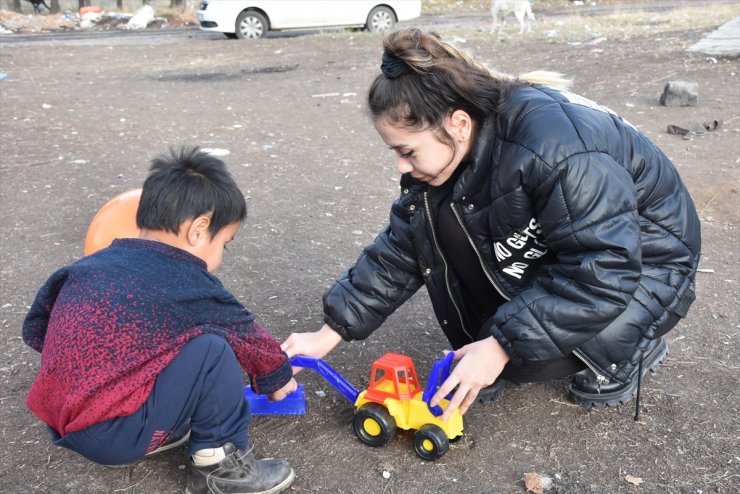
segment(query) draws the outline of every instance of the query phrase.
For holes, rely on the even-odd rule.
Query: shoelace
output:
[[[641,380],[643,367],[644,353],[640,360],[638,366],[638,376],[636,398],[636,409],[634,418],[635,422],[639,420],[640,410],[640,402],[641,384]]]

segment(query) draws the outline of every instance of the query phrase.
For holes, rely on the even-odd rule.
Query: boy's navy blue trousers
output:
[[[191,429],[188,450],[189,454],[202,449],[220,447],[229,442],[244,450],[248,444],[247,428],[251,420],[251,413],[243,392],[244,386],[241,368],[231,348],[225,340],[215,335],[208,334],[197,337],[186,344],[178,355],[159,375],[148,399],[134,414],[109,420],[60,437],[52,430],[54,444],[70,449],[95,462],[107,465],[121,465],[136,461],[165,443],[168,439],[182,437]]]

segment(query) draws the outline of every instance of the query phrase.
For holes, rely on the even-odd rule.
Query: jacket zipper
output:
[[[588,367],[594,374],[596,378],[597,382],[597,390],[600,394],[600,388],[602,384],[607,384],[610,380],[605,376],[590,363],[585,357],[582,353],[580,349],[575,349],[572,353]]]
[[[426,210],[429,223],[432,232],[432,236],[435,247],[443,262],[445,269],[445,283],[448,294],[457,312],[460,323],[464,333],[469,338],[471,342],[474,342],[475,340],[466,329],[463,317],[459,307],[453,295],[449,286],[448,273],[448,264],[441,248],[438,243],[431,212],[428,201],[428,191],[424,191],[424,205]]]
[[[476,254],[482,269],[486,277],[498,293],[507,301],[511,299],[497,283],[490,273],[482,258],[479,251],[473,241],[463,223],[460,215],[453,202],[449,204],[459,224],[470,244]]]

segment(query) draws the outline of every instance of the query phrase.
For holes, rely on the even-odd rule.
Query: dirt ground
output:
[[[321,293],[386,222],[389,206],[398,192],[393,157],[376,135],[363,109],[364,94],[379,65],[379,37],[366,33],[340,32],[270,38],[251,43],[184,35],[178,43],[96,39],[95,43],[0,43],[0,131],[0,203],[3,212],[0,251],[0,436],[0,491],[10,493],[176,493],[184,489],[186,454],[181,448],[123,469],[106,468],[51,444],[46,429],[25,407],[25,397],[39,366],[39,355],[22,343],[19,328],[38,288],[54,270],[81,257],[87,226],[98,208],[114,195],[141,185],[150,159],[173,145],[194,144],[231,152],[224,157],[249,200],[250,215],[217,274],[280,340],[295,331],[316,330],[321,324]],[[643,381],[641,421],[633,421],[634,406],[589,412],[566,401],[564,380],[508,389],[502,400],[472,408],[465,417],[465,434],[439,462],[424,462],[413,453],[410,433],[401,433],[382,449],[361,444],[351,430],[353,407],[320,377],[306,370],[299,379],[306,389],[308,412],[303,416],[256,417],[250,430],[262,455],[288,458],[297,474],[291,493],[524,493],[524,475],[533,471],[552,484],[546,493],[736,493],[740,491],[740,400],[738,394],[738,292],[740,92],[738,61],[684,51],[709,31],[705,29],[658,30],[579,42],[540,34],[497,40],[484,24],[440,30],[499,70],[515,73],[544,68],[575,76],[574,90],[617,111],[641,129],[673,159],[693,195],[703,222],[703,261],[698,278],[698,299],[688,317],[667,337],[671,354],[666,364]],[[360,390],[367,385],[372,361],[389,350],[412,356],[422,382],[446,345],[422,291],[366,341],[340,345],[326,360]],[[657,103],[665,82],[679,79],[699,82],[699,106],[666,108]],[[668,125],[690,128],[715,119],[724,122],[716,131],[683,137],[666,133]]]

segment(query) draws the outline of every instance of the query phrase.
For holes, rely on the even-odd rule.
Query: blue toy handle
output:
[[[435,416],[440,416],[444,412],[440,405],[431,406],[429,402],[444,381],[449,377],[451,365],[455,355],[454,352],[449,352],[446,356],[440,359],[433,365],[427,386],[423,393],[422,397],[431,413]],[[444,397],[449,400],[453,392]]]
[[[359,395],[359,391],[353,386],[334,369],[321,359],[299,355],[291,358],[290,362],[292,366],[308,368],[313,369],[336,389],[348,400],[354,405]]]

